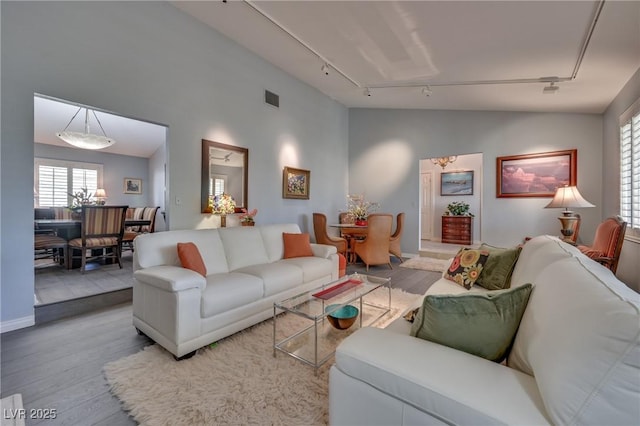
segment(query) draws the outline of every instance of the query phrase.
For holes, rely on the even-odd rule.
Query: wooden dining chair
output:
[[[398,258],[401,263],[403,262],[402,256],[401,245],[401,240],[405,215],[404,211],[401,213],[397,214],[397,220],[396,229],[394,233],[390,236],[390,242],[389,253]]]
[[[158,207],[128,208],[126,219],[146,220],[150,221],[149,225],[134,226],[130,227],[125,227],[125,229],[122,240],[122,250],[127,249],[134,251],[133,241],[139,234],[151,233],[155,231],[155,218],[160,207]]]
[[[319,213],[313,213],[313,223],[316,243],[331,245],[336,247],[338,253],[342,254],[346,259],[347,253],[348,244],[346,239],[341,237],[334,237],[327,234],[327,220],[326,215]]]
[[[366,237],[362,240],[355,241],[354,250],[356,256],[360,257],[365,264],[367,272],[370,265],[374,265],[387,264],[391,268],[389,252],[390,240],[393,218],[392,214],[385,214],[375,213],[368,216],[368,225]]]
[[[593,242],[592,246],[577,245],[578,249],[585,255],[609,268],[615,275],[624,239],[627,223],[619,216],[615,217],[610,217],[598,225]]]
[[[81,273],[84,274],[87,261],[102,258],[116,260],[120,268],[122,268],[121,253],[121,247],[127,206],[106,206],[82,206],[81,217],[81,237],[72,239],[68,242],[69,248],[69,254],[68,261],[71,262],[76,258],[81,258]],[[95,254],[97,250],[101,250],[101,254]],[[80,254],[76,254],[79,250]]]

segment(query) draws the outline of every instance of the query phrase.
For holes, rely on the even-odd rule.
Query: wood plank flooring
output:
[[[27,425],[132,425],[136,423],[120,408],[120,402],[110,393],[101,368],[109,362],[137,352],[151,343],[146,337],[138,336],[132,324],[132,312],[130,302],[97,311],[2,334],[0,338],[1,398],[21,392],[26,409],[56,409],[57,417],[52,420],[26,419]],[[369,274],[391,278],[393,287],[417,294],[423,294],[429,286],[442,275],[438,273],[398,267],[398,263],[394,263],[394,269],[383,266],[370,267]],[[366,273],[365,266],[358,264],[347,267],[348,273]]]

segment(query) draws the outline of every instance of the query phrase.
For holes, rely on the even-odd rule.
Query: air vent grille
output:
[[[266,103],[276,107],[279,108],[279,95],[276,94],[267,90],[265,90],[265,101]]]

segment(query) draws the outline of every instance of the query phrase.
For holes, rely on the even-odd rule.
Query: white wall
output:
[[[555,209],[544,209],[550,198],[496,198],[496,157],[500,156],[551,151],[573,148],[578,148],[578,186],[583,196],[597,207],[579,211],[583,219],[580,234],[585,240],[591,238],[601,217],[602,203],[602,116],[586,114],[555,114],[533,113],[368,109],[351,109],[349,132],[349,192],[365,192],[382,204],[382,209],[392,212],[406,211],[405,233],[402,242],[403,253],[417,253],[419,236],[418,232],[419,166],[420,159],[450,155],[483,153],[482,182],[481,235],[484,242],[499,246],[508,246],[520,243],[524,237],[545,234],[559,235],[560,223],[557,219],[559,212]]]
[[[259,209],[257,223],[296,222],[306,231],[312,229],[309,217],[313,211],[334,212],[343,206],[347,187],[348,110],[309,86],[295,79],[167,3],[151,2],[1,2],[1,89],[2,93],[0,185],[1,281],[0,319],[4,330],[27,325],[33,321],[33,274],[32,216],[23,213],[32,210],[33,168],[33,94],[39,93],[88,105],[168,126],[167,196],[172,202],[166,206],[172,229],[215,226],[215,219],[200,214],[200,184],[201,142],[202,138],[249,148],[249,207]],[[281,196],[282,169],[285,165],[311,170],[311,200],[284,200]],[[265,88],[280,95],[280,109],[263,104]],[[181,206],[174,203],[177,196],[182,200]]]
[[[624,87],[605,112],[604,117],[604,130],[603,135],[604,141],[603,164],[604,171],[603,208],[602,219],[619,214],[619,181],[619,164],[620,160],[619,133],[619,116],[640,97],[640,71],[639,69]],[[635,290],[640,292],[640,240],[628,239],[624,242],[618,267],[617,276]],[[628,231],[628,235],[632,233]]]

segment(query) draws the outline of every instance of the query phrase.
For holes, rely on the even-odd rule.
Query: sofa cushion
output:
[[[291,265],[295,265],[301,269],[303,273],[303,282],[306,283],[319,279],[328,277],[330,278],[333,270],[334,264],[332,260],[318,257],[296,257],[298,258],[284,259],[278,262]]]
[[[575,257],[569,257],[552,263],[538,273],[528,307],[524,315],[508,361],[508,365],[535,376],[546,408],[554,424],[638,424],[640,413],[638,406],[640,394],[640,295],[616,279],[609,270],[576,252]],[[573,252],[575,248],[567,245],[567,250]]]
[[[293,265],[289,265],[282,262],[275,262],[258,265],[252,265],[241,268],[235,271],[259,277],[263,281],[264,297],[267,297],[295,287],[303,283],[303,272],[300,267]]]
[[[177,243],[177,248],[178,254],[182,267],[192,270],[199,273],[203,276],[207,275],[206,267],[198,249],[196,245],[190,241],[186,243]]]
[[[532,289],[531,283],[516,288],[483,293],[473,293],[458,295],[425,295],[422,306],[418,312],[411,328],[411,335],[473,354],[499,363],[504,359],[513,341]]]
[[[230,271],[251,265],[269,263],[266,249],[264,245],[260,230],[255,227],[233,227],[229,228],[219,228],[219,232],[223,245]]]
[[[201,314],[202,318],[210,317],[220,313],[230,311],[261,299],[263,296],[263,283],[261,279],[255,276],[236,272],[219,274],[211,274],[206,277],[207,285],[202,293],[201,304]]]
[[[283,232],[292,233],[301,233],[300,229],[297,224],[273,224],[269,225],[263,225],[259,227],[265,247],[267,251],[269,262],[274,262],[283,258],[284,252]]]
[[[489,251],[489,256],[477,281],[475,283],[489,290],[497,290],[509,288],[513,271],[521,251],[521,247],[509,248],[502,248],[491,246],[487,244],[481,244],[480,249]]]
[[[462,248],[453,259],[449,267],[444,274],[444,278],[453,281],[467,289],[471,288],[479,277],[483,269],[483,267],[489,255],[489,251],[473,249]]]
[[[308,233],[283,233],[284,250],[283,259],[302,257],[307,257],[314,256],[310,245],[310,237]]]
[[[565,243],[561,242],[559,238],[551,236],[546,235],[535,237],[526,242],[523,246],[519,257],[514,268],[511,279],[511,286],[520,285],[526,283],[536,283],[536,278],[542,269],[552,263],[573,256],[568,249],[573,248]]]

